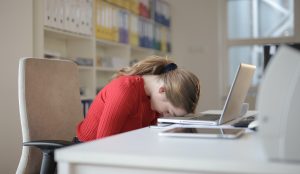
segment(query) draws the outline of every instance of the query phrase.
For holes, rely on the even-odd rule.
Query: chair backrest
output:
[[[23,142],[38,140],[71,140],[76,134],[76,126],[83,118],[79,87],[78,72],[78,67],[74,62],[66,60],[37,58],[22,58],[19,62],[19,77],[18,82],[19,104],[20,116],[22,132]],[[21,158],[17,171],[17,173],[39,173],[41,160],[42,156],[40,151],[35,148],[31,148],[23,146]]]

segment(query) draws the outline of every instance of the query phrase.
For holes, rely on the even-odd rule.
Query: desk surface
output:
[[[184,138],[164,137],[158,136],[158,133],[164,129],[150,128],[145,128],[94,141],[60,149],[55,152],[55,158],[58,163],[58,173],[76,173],[75,170],[82,171],[87,170],[92,167],[98,166],[100,171],[102,166],[109,166],[111,170],[124,168],[132,170],[139,169],[145,171],[157,170],[151,173],[161,173],[159,171],[165,171],[165,173],[196,173],[200,172],[215,173],[294,173],[300,173],[300,164],[292,164],[268,161],[266,157],[262,146],[255,132],[245,134],[241,138],[232,140],[226,139],[211,139],[189,138]],[[81,166],[83,170],[79,170]]]

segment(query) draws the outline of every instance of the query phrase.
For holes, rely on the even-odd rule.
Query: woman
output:
[[[77,136],[80,142],[93,140],[112,135],[140,128],[155,124],[158,117],[163,116],[179,116],[194,112],[197,105],[200,93],[200,86],[198,78],[193,74],[183,69],[177,67],[175,63],[169,60],[156,56],[151,56],[129,67],[124,68],[117,72],[113,80],[100,91],[92,103],[84,120],[80,122],[77,128]]]

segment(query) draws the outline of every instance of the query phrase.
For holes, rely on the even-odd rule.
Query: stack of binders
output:
[[[171,19],[170,11],[170,7],[168,3],[162,0],[153,0],[154,14],[154,20],[159,23],[165,26],[170,27]]]
[[[96,3],[96,36],[98,39],[102,39],[119,42],[122,43],[128,43],[129,31],[128,33],[129,27],[129,15],[128,11],[123,8],[120,8],[102,0],[97,0]],[[127,4],[126,7],[129,8],[129,3],[124,3]]]
[[[92,34],[92,0],[45,0],[44,7],[44,25],[53,28],[62,30],[81,34],[90,35]]]
[[[138,16],[137,16],[134,14],[130,14],[129,17],[129,30],[130,32],[129,37],[129,41],[132,46],[139,46],[139,35],[138,31],[139,27],[139,20]]]

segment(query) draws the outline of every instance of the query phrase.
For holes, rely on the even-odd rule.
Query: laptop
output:
[[[240,64],[235,76],[234,80],[232,84],[221,114],[190,114],[185,116],[177,117],[164,117],[158,118],[157,123],[171,123],[188,124],[211,125],[220,125],[236,119],[241,116],[241,108],[247,95],[256,68],[254,65],[244,64]]]

